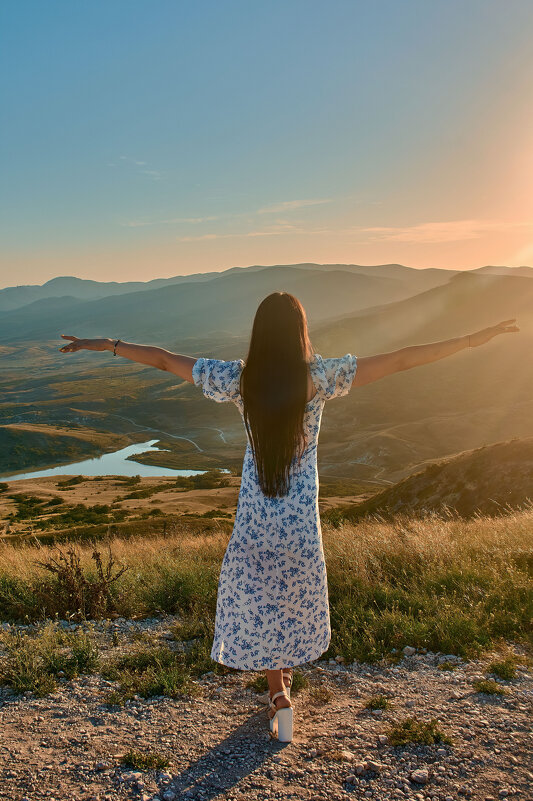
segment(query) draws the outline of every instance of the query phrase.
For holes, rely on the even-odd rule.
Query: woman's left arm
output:
[[[161,347],[131,343],[120,340],[115,349],[116,354],[127,359],[173,373],[193,384],[192,367],[198,359],[186,355],[176,354]],[[90,339],[81,339],[74,336],[61,334],[62,337],[71,341],[59,349],[62,353],[75,352],[83,349],[97,351],[109,351],[113,352],[116,340],[108,338]]]

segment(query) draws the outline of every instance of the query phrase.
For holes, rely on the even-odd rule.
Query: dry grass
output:
[[[510,638],[527,643],[532,604],[532,554],[533,508],[497,518],[478,518],[470,520],[431,518],[420,520],[399,515],[393,522],[367,519],[357,524],[323,525],[324,548],[327,562],[333,635],[330,655],[342,654],[347,659],[376,660],[407,644],[467,656]],[[150,615],[165,612],[179,615],[185,628],[176,634],[180,640],[195,635],[198,621],[204,619],[210,623],[200,634],[208,639],[213,620],[220,566],[229,535],[216,529],[205,534],[143,537],[113,538],[110,543],[115,563],[129,567],[113,587],[112,598],[115,613],[128,617]],[[35,587],[51,579],[38,563],[47,561],[57,553],[53,546],[35,543],[16,546],[0,542],[0,619],[21,619],[55,615],[56,608],[37,609]],[[89,575],[94,568],[93,542],[74,543],[82,568]]]
[[[422,519],[401,515],[396,516],[394,522],[380,521],[378,517],[355,524],[348,523],[338,528],[324,527],[324,543],[330,570],[350,568],[364,581],[388,580],[391,566],[397,567],[398,577],[412,575],[413,571],[427,571],[429,567],[435,570],[452,565],[466,569],[471,566],[493,561],[485,567],[496,575],[504,564],[519,556],[533,564],[532,549],[533,509],[517,511],[498,518],[480,517],[472,520],[432,518]]]

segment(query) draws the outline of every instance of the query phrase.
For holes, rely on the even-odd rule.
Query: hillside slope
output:
[[[467,451],[433,462],[422,469],[359,504],[337,507],[336,513],[354,522],[370,514],[377,514],[388,517],[400,512],[424,515],[428,513],[442,513],[448,510],[457,512],[461,517],[470,518],[477,513],[494,516],[506,513],[510,509],[521,508],[533,502],[533,437],[502,442]]]

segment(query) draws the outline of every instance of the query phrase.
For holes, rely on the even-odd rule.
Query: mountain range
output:
[[[0,313],[0,422],[77,423],[116,433],[135,430],[126,420],[170,434],[190,436],[223,467],[231,441],[236,454],[245,443],[241,420],[233,404],[213,404],[198,394],[198,388],[160,371],[98,353],[59,354],[61,332],[78,336],[107,336],[162,346],[185,354],[245,359],[251,323],[259,300],[278,288],[295,293],[306,307],[314,350],[326,357],[352,352],[361,358],[411,345],[460,336],[507,319],[516,318],[521,332],[498,337],[480,348],[466,349],[446,359],[399,373],[352,391],[346,398],[333,401],[325,410],[319,448],[319,464],[323,473],[386,482],[398,481],[432,459],[508,439],[533,436],[533,279],[531,268],[487,267],[469,271],[421,270],[398,265],[363,266],[302,264],[235,268],[224,272],[157,280],[142,286],[106,284],[59,278],[43,285],[44,292],[65,290],[64,282],[73,280],[81,297],[58,295],[38,298]],[[107,291],[111,293],[97,298],[93,293]]]

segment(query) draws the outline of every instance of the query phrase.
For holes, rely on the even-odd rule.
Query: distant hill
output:
[[[471,271],[471,272],[495,274],[512,276],[514,275],[518,276],[533,277],[533,267],[525,266],[514,267],[488,265],[483,267]]]
[[[183,281],[149,289],[112,295],[89,300],[72,296],[41,298],[19,308],[3,312],[0,321],[0,342],[11,342],[57,338],[61,332],[87,337],[118,336],[130,341],[151,340],[151,344],[165,343],[169,346],[185,337],[212,335],[213,339],[249,333],[257,305],[270,292],[280,289],[294,293],[304,304],[311,322],[353,312],[379,303],[396,301],[418,293],[420,289],[450,280],[450,271],[443,270],[424,275],[424,271],[398,266],[398,276],[380,270],[364,272],[357,269],[328,269],[315,265],[291,265],[257,269],[230,270],[220,274],[209,274],[211,279]]]
[[[397,289],[394,293],[387,292],[384,299],[393,300],[413,294],[446,281],[455,271],[436,269],[421,270],[393,264],[367,266],[335,264],[300,263],[291,265],[275,265],[271,266],[255,265],[243,268],[237,267],[220,272],[210,272],[155,279],[144,282],[140,281],[120,282],[102,282],[70,276],[55,277],[41,285],[26,285],[7,287],[0,290],[0,311],[8,311],[20,308],[36,301],[51,298],[72,298],[83,301],[88,301],[107,297],[154,290],[178,284],[203,283],[224,277],[231,277],[260,272],[266,270],[281,274],[288,269],[292,268],[308,271],[335,272],[342,271],[384,279],[393,279],[389,284]]]
[[[352,521],[356,521],[371,513],[388,517],[400,512],[421,514],[434,513],[444,513],[449,510],[466,518],[479,514],[495,516],[533,503],[533,436],[485,446],[436,461],[359,504],[337,507],[335,512]]]
[[[145,282],[102,282],[70,276],[61,276],[53,278],[41,285],[24,285],[8,287],[0,289],[0,312],[20,308],[32,302],[50,298],[72,297],[81,300],[89,300],[136,291],[142,291],[154,289],[166,285],[191,281],[209,280],[215,273],[184,276],[180,275],[165,279],[156,279]]]

